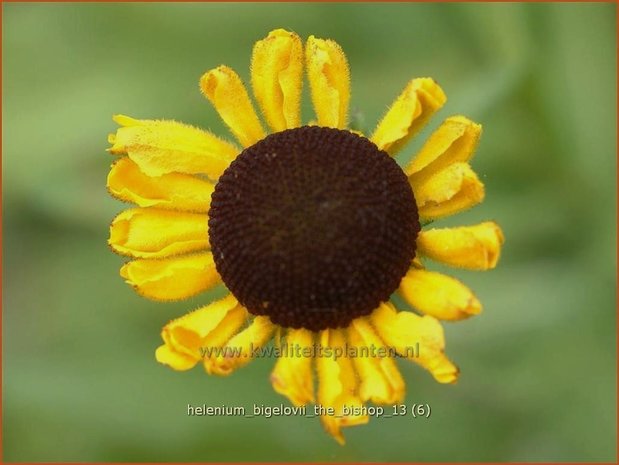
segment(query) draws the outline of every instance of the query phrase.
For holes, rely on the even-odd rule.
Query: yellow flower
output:
[[[481,312],[481,303],[461,281],[425,268],[425,258],[458,267],[482,271],[496,267],[504,236],[493,221],[464,227],[421,230],[420,225],[467,209],[482,201],[485,189],[469,164],[481,133],[481,126],[460,115],[447,118],[403,171],[392,158],[447,100],[441,88],[430,78],[413,79],[408,83],[369,137],[347,129],[350,83],[347,59],[337,42],[309,37],[305,46],[296,34],[278,28],[255,44],[251,64],[251,87],[269,132],[257,114],[244,84],[233,70],[223,65],[202,75],[199,86],[242,147],[197,128],[167,120],[139,120],[124,116],[113,117],[120,127],[110,138],[110,152],[119,158],[112,165],[107,184],[111,195],[138,206],[120,213],[111,224],[109,244],[115,252],[130,257],[119,273],[139,294],[158,301],[185,299],[224,283],[230,294],[166,324],[162,331],[163,344],[156,350],[156,360],[176,370],[187,370],[201,363],[209,374],[227,375],[269,350],[278,358],[271,376],[273,387],[297,406],[315,403],[333,413],[320,415],[324,427],[338,442],[345,443],[341,428],[368,422],[364,404],[397,404],[404,400],[405,386],[394,359],[398,354],[424,367],[440,383],[455,383],[459,370],[446,356],[444,334],[439,320],[459,320]],[[302,126],[300,103],[305,68],[316,116],[314,125]],[[399,310],[388,300],[396,290],[415,311]]]

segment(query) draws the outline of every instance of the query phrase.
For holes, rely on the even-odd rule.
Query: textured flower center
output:
[[[416,237],[419,231],[418,213],[413,193],[404,173],[393,159],[367,139],[346,131],[328,128],[306,126],[273,134],[244,150],[219,179],[212,197],[209,218],[209,234],[216,267],[227,287],[250,312],[256,315],[268,315],[274,323],[287,327],[317,330],[347,326],[353,319],[368,314],[394,292],[414,257]]]

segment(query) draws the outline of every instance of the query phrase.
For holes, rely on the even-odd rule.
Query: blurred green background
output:
[[[616,6],[607,4],[138,4],[3,4],[3,448],[5,461],[587,461],[616,460]],[[493,218],[503,226],[507,242],[497,271],[453,273],[472,287],[486,307],[482,316],[446,327],[448,353],[463,370],[458,385],[441,386],[414,364],[399,363],[407,382],[407,403],[430,403],[433,415],[427,420],[405,417],[373,420],[368,426],[346,429],[347,445],[342,448],[323,432],[318,421],[297,417],[281,418],[187,417],[187,404],[276,405],[286,400],[272,391],[267,378],[274,362],[263,358],[227,378],[208,377],[200,368],[178,374],[156,363],[154,355],[161,327],[169,320],[209,300],[205,295],[184,303],[160,304],[138,298],[117,274],[123,260],[107,249],[108,224],[125,206],[106,195],[105,181],[111,158],[106,152],[106,135],[116,129],[110,115],[120,113],[146,118],[172,118],[228,134],[197,87],[202,72],[225,62],[235,68],[246,81],[252,44],[277,26],[338,41],[347,52],[352,72],[352,106],[370,129],[410,77],[431,76],[440,82],[450,101],[404,154],[412,155],[422,139],[448,115],[462,113],[484,124],[484,134],[473,165],[487,186],[487,201],[443,224],[467,224]],[[313,117],[306,99],[305,121]]]

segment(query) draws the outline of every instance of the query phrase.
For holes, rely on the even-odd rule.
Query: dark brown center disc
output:
[[[313,331],[347,326],[353,319],[368,314],[395,291],[414,257],[416,238],[420,228],[414,196],[405,174],[393,159],[367,139],[347,131],[328,128],[307,126],[273,134],[244,150],[219,179],[212,197],[209,219],[209,237],[217,269],[225,284],[243,306],[256,315],[268,315],[273,322],[284,327],[305,328]]]

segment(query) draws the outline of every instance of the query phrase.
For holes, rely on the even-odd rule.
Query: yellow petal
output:
[[[359,409],[364,405],[358,395],[358,382],[351,359],[341,355],[346,353],[346,340],[343,330],[327,329],[320,332],[320,342],[323,352],[317,359],[317,369],[319,381],[318,390],[318,404],[327,409],[332,409],[332,414],[320,414],[321,421],[326,431],[334,437],[338,443],[344,444],[345,442],[341,428],[368,423],[368,416],[361,414],[361,410],[344,410],[354,408]]]
[[[417,155],[412,160],[405,171],[410,175],[417,173],[422,176],[422,170],[429,174],[443,169],[454,162],[465,162],[471,159],[477,146],[482,130],[480,125],[462,116],[453,116],[446,119],[437,130],[433,132]]]
[[[141,171],[136,163],[128,157],[122,157],[113,164],[107,180],[107,185],[111,194],[121,200],[134,203],[141,207],[155,207],[208,213],[211,195],[214,189],[212,184],[195,176],[178,173],[170,173],[155,177],[148,176]]]
[[[459,281],[451,277],[435,272],[417,269],[410,269],[401,281],[399,289],[401,294],[408,303],[419,311],[443,320],[459,320],[480,313],[482,308],[480,303],[470,290]]]
[[[212,374],[213,372],[212,367],[216,359],[229,352],[230,348],[223,349],[227,342],[245,326],[249,320],[251,316],[244,307],[239,305],[230,311],[214,330],[209,333],[202,341],[201,350],[203,357],[203,367],[207,373]]]
[[[405,394],[405,384],[393,358],[396,354],[391,353],[375,332],[367,318],[354,319],[349,328],[349,336],[350,344],[358,350],[358,356],[353,359],[355,367],[361,380],[360,395],[362,401],[371,401],[376,404],[393,404],[402,402]]]
[[[208,234],[208,219],[206,215],[149,208],[145,209],[136,208],[123,211],[113,221],[110,227],[110,237],[108,242],[114,251],[120,254],[140,258],[158,258],[195,251],[209,249]]]
[[[270,32],[266,38],[257,42],[254,46],[251,67],[251,75],[253,91],[257,101],[269,125],[275,132],[300,126],[301,122],[300,106],[301,98],[303,66],[303,46],[301,40],[297,34],[281,29],[277,29]]]
[[[477,225],[453,228],[431,229],[420,233],[417,239],[418,252],[430,258],[452,266],[475,270],[487,270],[495,267],[499,259],[501,246],[504,241],[504,236],[499,226],[493,222],[484,222]]]
[[[422,317],[410,312],[398,312],[391,303],[383,303],[371,314],[370,318],[382,340],[389,346],[394,348],[397,352],[429,371],[439,383],[452,383],[456,381],[459,373],[458,368],[444,355],[445,342],[443,328],[435,318],[426,315]]]
[[[430,78],[418,78],[410,81],[380,122],[372,135],[371,140],[377,145],[379,149],[384,150],[393,155],[405,145],[413,135],[417,133],[435,112],[442,107],[446,100],[445,94],[436,82]]]
[[[231,374],[235,370],[247,364],[256,356],[254,351],[259,351],[272,337],[275,327],[268,317],[264,316],[259,316],[254,318],[251,324],[245,329],[230,339],[227,344],[223,346],[221,354],[219,356],[209,360],[205,360],[205,367],[209,373],[225,376]]]
[[[290,329],[287,333],[285,346],[282,351],[282,355],[278,359],[270,378],[275,391],[287,397],[296,406],[304,405],[315,401],[314,392],[312,364],[314,345],[313,333],[305,329]]]
[[[346,57],[340,46],[335,41],[319,39],[309,36],[306,46],[306,55],[307,69],[312,99],[317,118],[318,125],[323,126],[344,129],[347,124],[350,93],[350,76],[348,64]]]
[[[164,326],[161,335],[165,345],[158,348],[156,352],[157,361],[167,365],[176,370],[184,370],[194,367],[203,357],[201,349],[207,336],[217,328],[225,319],[227,315],[239,308],[238,301],[230,294],[225,298],[198,309],[170,322]]]
[[[217,179],[228,166],[238,153],[238,149],[233,145],[218,138],[210,133],[191,126],[172,121],[156,120],[138,120],[122,115],[115,115],[114,120],[121,126],[112,140],[112,146],[109,150],[112,154],[119,155],[127,154],[140,168],[143,173],[149,176],[158,176],[169,173],[176,172],[192,174],[206,174],[213,179]]]
[[[220,66],[202,75],[200,82],[200,86],[203,94],[211,103],[235,136],[244,147],[250,146],[264,138],[266,134],[257,116],[244,85],[238,75],[230,68],[226,66]]]
[[[415,182],[412,177],[409,177],[419,211],[419,215],[425,219],[436,219],[451,215],[467,209],[481,202],[484,197],[484,186],[467,163],[455,163],[435,173],[431,176],[422,178]]]
[[[174,351],[170,346],[163,344],[156,349],[155,356],[156,360],[160,363],[169,366],[177,371],[185,371],[191,369],[197,364],[198,360],[185,354]]]
[[[220,283],[221,280],[215,266],[212,254],[209,252],[198,254],[162,259],[141,259],[130,261],[123,266],[120,271],[121,276],[142,296],[156,300],[176,300],[185,299],[207,290]]]

